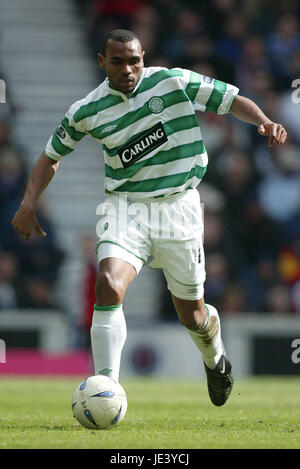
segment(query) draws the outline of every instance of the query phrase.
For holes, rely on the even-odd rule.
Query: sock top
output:
[[[94,310],[97,311],[109,311],[118,309],[122,307],[122,304],[116,305],[100,306],[99,306],[95,304],[94,306]]]

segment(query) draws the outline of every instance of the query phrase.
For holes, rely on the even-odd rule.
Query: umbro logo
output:
[[[101,374],[106,376],[109,375],[112,371],[112,369],[106,368],[105,368],[101,370],[100,369],[99,374]]]
[[[104,133],[108,133],[114,130],[117,126],[117,124],[111,124],[113,125],[109,125],[105,127],[102,131]]]

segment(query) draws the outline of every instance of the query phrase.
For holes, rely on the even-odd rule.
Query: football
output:
[[[95,375],[84,379],[76,388],[72,396],[72,409],[73,415],[81,425],[89,429],[108,429],[117,426],[123,419],[127,410],[127,399],[125,391],[121,385],[109,377],[102,375]]]

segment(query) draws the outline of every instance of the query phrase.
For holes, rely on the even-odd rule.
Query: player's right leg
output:
[[[95,287],[96,298],[91,329],[91,344],[95,370],[95,374],[103,374],[109,376],[118,382],[120,365],[121,354],[126,338],[127,332],[125,319],[122,304],[127,288],[132,281],[136,277],[137,273],[133,265],[120,258],[109,257],[101,260],[99,264],[99,270]]]
[[[99,264],[99,269],[95,287],[96,301],[96,305],[101,306],[114,306],[122,303],[125,295],[126,289],[136,276],[137,273],[133,265],[122,259],[113,257],[109,257],[101,260]]]
[[[122,304],[127,288],[146,262],[150,253],[150,242],[148,238],[148,230],[131,216],[129,216],[131,203],[126,198],[115,195],[110,195],[107,200],[108,209],[103,218],[97,226],[97,233],[99,237],[97,245],[97,252],[99,264],[99,271],[95,287],[96,301],[91,330],[91,341],[95,370],[95,374],[105,374],[118,381],[121,355],[122,350],[126,337],[126,324]]]

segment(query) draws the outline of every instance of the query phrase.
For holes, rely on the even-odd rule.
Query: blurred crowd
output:
[[[87,25],[86,37],[93,57],[100,51],[104,35],[110,30],[117,28],[131,29],[140,38],[145,54],[145,65],[187,68],[238,86],[241,94],[254,100],[272,120],[283,123],[289,134],[286,145],[269,148],[266,139],[258,134],[255,127],[242,123],[231,116],[220,116],[209,113],[197,113],[209,156],[208,170],[199,188],[204,208],[205,231],[204,238],[207,278],[205,286],[206,301],[215,305],[224,313],[260,311],[273,313],[300,312],[300,105],[292,101],[292,81],[300,77],[300,3],[296,0],[281,2],[274,0],[212,0],[208,1],[170,0],[76,0],[76,4]],[[162,317],[175,317],[169,294],[162,298]]]
[[[296,0],[281,2],[274,0],[212,0],[208,1],[166,0],[73,0],[86,26],[86,40],[93,58],[100,51],[103,37],[110,29],[123,28],[132,30],[138,35],[145,50],[145,65],[187,68],[238,86],[241,94],[254,100],[272,120],[282,123],[288,131],[288,139],[285,145],[268,148],[267,139],[258,134],[255,127],[240,122],[232,116],[220,116],[209,113],[197,113],[209,158],[209,167],[199,190],[204,204],[206,267],[205,299],[225,313],[256,312],[280,313],[285,312],[300,313],[300,104],[292,101],[293,81],[300,78],[300,3]],[[0,232],[0,307],[53,305],[53,291],[57,271],[62,255],[57,247],[45,207],[41,204],[39,217],[44,217],[43,225],[49,235],[41,241],[36,237],[27,244],[9,228]],[[11,141],[8,121],[2,118],[0,125],[0,226],[5,226],[19,203],[27,176],[22,154]],[[168,292],[162,299],[162,318],[175,317]],[[94,281],[93,266],[88,282],[90,286]],[[105,77],[99,70],[99,82]]]
[[[27,308],[50,309],[57,307],[55,299],[55,284],[58,270],[64,255],[57,245],[53,225],[47,213],[45,203],[41,198],[37,212],[38,218],[47,233],[47,238],[41,238],[37,235],[33,235],[29,241],[25,241],[12,227],[11,221],[23,197],[28,176],[24,149],[19,148],[12,136],[13,121],[15,110],[8,96],[7,103],[0,105],[0,242],[0,310],[9,310],[17,308]]]

